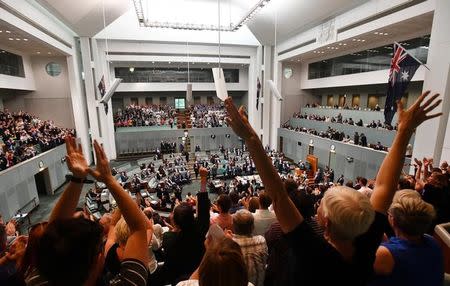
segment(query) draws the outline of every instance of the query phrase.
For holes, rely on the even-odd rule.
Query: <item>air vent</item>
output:
[[[312,44],[316,42],[315,38],[308,41],[304,42],[300,44],[285,50],[278,53],[278,57],[279,56],[292,51],[302,47],[304,47],[308,45]]]
[[[145,56],[175,56],[186,57],[186,53],[155,53],[135,52],[108,52],[108,55],[124,55]],[[250,59],[250,56],[230,55],[221,55],[221,58],[235,58],[246,59]],[[216,55],[212,54],[210,55],[200,54],[189,54],[190,57],[198,57],[202,58],[211,57],[217,57],[220,55]]]

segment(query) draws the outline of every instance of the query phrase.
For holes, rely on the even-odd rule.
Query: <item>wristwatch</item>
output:
[[[70,174],[68,174],[64,177],[66,177],[66,181],[69,181],[77,183],[90,183],[88,184],[95,183],[91,180],[89,180],[85,178],[84,179],[76,177]]]

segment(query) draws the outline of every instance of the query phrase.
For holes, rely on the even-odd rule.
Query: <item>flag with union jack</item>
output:
[[[401,99],[410,82],[416,71],[422,63],[417,60],[406,51],[402,46],[395,42],[394,46],[394,50],[389,73],[389,77],[387,94],[385,108],[384,110],[385,122],[390,125],[395,114],[397,108],[396,101]]]

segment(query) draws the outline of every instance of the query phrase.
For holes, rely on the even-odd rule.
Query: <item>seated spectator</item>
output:
[[[241,248],[248,271],[248,279],[253,285],[258,286],[264,285],[265,267],[268,255],[268,251],[265,239],[262,235],[253,236],[252,234],[254,230],[254,219],[252,214],[247,210],[238,210],[233,216],[233,240],[238,243]]]
[[[259,207],[253,215],[254,217],[254,224],[255,226],[253,234],[256,235],[264,235],[267,230],[273,223],[277,221],[276,218],[275,213],[269,210],[269,208],[272,202],[271,198],[264,192],[260,192],[258,197],[259,201]]]
[[[388,213],[389,223],[394,230],[395,236],[390,238],[388,242],[383,242],[377,251],[376,258],[374,266],[376,277],[369,285],[433,285],[438,286],[443,285],[444,271],[443,255],[442,250],[437,242],[432,236],[425,234],[431,225],[435,214],[433,206],[423,201],[420,197],[416,197],[405,194],[390,206]]]

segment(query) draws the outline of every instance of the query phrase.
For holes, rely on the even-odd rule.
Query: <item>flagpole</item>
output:
[[[394,44],[395,44],[403,48],[407,54],[413,58],[427,69],[430,71],[430,70],[426,64],[425,64],[414,56],[409,53],[402,45],[395,41]]]

